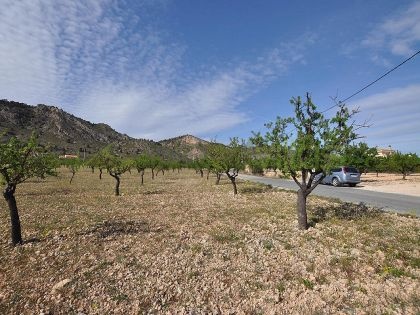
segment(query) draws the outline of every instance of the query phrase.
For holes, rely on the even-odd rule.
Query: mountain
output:
[[[210,143],[206,141],[191,135],[185,135],[177,137],[159,141],[162,146],[169,148],[173,150],[180,155],[185,156],[189,159],[195,159],[203,157],[207,151],[207,147]]]
[[[5,100],[0,100],[0,132],[6,132],[6,137],[15,136],[25,139],[29,138],[34,131],[37,134],[39,143],[44,146],[48,146],[52,151],[61,154],[78,154],[79,156],[93,154],[97,152],[102,148],[109,144],[113,144],[119,152],[125,155],[134,155],[142,153],[155,154],[170,159],[186,159],[188,156],[177,153],[181,151],[151,140],[141,139],[136,139],[120,133],[116,131],[106,124],[101,123],[95,124],[72,115],[57,107],[40,104],[36,106],[33,106],[22,103]]]

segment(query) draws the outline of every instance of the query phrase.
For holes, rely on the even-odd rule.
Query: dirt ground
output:
[[[309,314],[420,314],[420,254],[419,249],[420,219],[412,217],[379,212],[361,205],[344,204],[313,196],[308,198],[308,210],[311,227],[305,231],[298,230],[296,216],[296,194],[246,182],[238,183],[239,195],[234,198],[231,184],[224,177],[220,185],[214,185],[214,175],[208,180],[188,170],[160,175],[152,181],[148,172],[144,185],[140,186],[138,173],[124,174],[121,184],[122,197],[113,196],[114,180],[106,174],[100,181],[97,174],[86,170],[77,173],[71,185],[69,170],[61,170],[59,178],[49,178],[45,181],[31,181],[19,186],[16,197],[22,222],[24,246],[10,247],[9,218],[6,202],[0,199],[0,314]]]
[[[377,177],[377,173],[368,173],[366,174],[362,174],[361,178],[362,182],[358,187],[362,189],[381,192],[402,194],[416,196],[420,196],[420,173],[411,174],[406,177],[406,180],[403,180],[401,174],[379,173]]]

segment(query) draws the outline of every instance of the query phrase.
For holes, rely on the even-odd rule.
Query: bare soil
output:
[[[368,190],[381,192],[402,194],[416,196],[420,196],[420,174],[418,173],[408,175],[404,181],[402,178],[402,174],[380,173],[379,172],[378,177],[376,173],[369,173],[365,174],[362,174],[361,178],[362,182],[359,186],[360,188]]]
[[[42,182],[32,181],[18,187],[17,200],[21,216],[25,244],[14,248],[9,245],[9,219],[5,201],[0,201],[0,314],[298,314],[418,314],[420,310],[420,261],[419,248],[420,222],[418,218],[378,212],[374,209],[310,197],[309,210],[312,227],[306,231],[298,231],[295,211],[296,193],[274,190],[257,184],[239,182],[239,195],[234,198],[231,186],[225,178],[217,187],[212,176],[209,181],[185,169],[179,174],[170,172],[153,180],[148,177],[144,186],[140,186],[137,174],[123,175],[120,198],[113,196],[113,179],[107,176],[101,181],[87,170],[77,173],[72,184],[67,183],[71,174],[64,169],[59,178],[51,178]]]

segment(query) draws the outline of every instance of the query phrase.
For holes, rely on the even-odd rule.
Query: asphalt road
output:
[[[361,189],[357,187],[349,187],[345,186],[341,187],[335,187],[327,185],[318,185],[311,194],[325,197],[336,198],[346,202],[358,203],[362,202],[368,205],[392,212],[414,214],[419,217],[420,215],[420,195],[419,197],[390,193],[375,192]],[[298,187],[293,180],[270,178],[242,174],[237,177],[243,180],[245,180],[262,183],[276,187],[297,191]]]

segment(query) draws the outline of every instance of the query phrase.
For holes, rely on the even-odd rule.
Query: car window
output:
[[[356,168],[352,167],[344,167],[344,172],[353,173],[359,173],[359,172]]]

